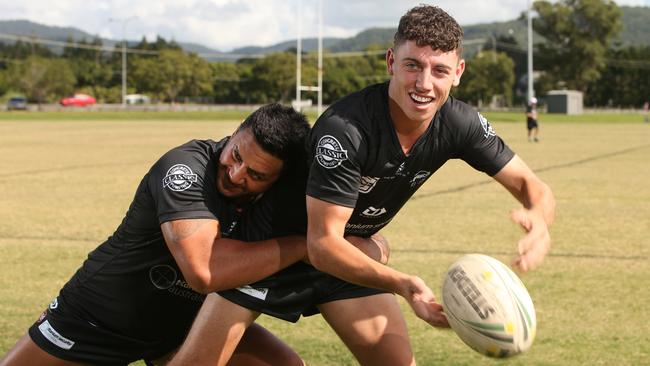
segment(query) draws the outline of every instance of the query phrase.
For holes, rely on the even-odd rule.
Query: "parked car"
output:
[[[24,97],[13,97],[8,100],[7,105],[7,110],[26,110],[27,108],[27,99]]]
[[[92,105],[96,103],[96,99],[94,97],[84,94],[76,94],[71,97],[61,99],[59,103],[63,106],[83,106]]]
[[[131,105],[145,104],[149,104],[150,103],[150,99],[148,96],[140,94],[129,94],[125,96],[125,100],[126,104]]]

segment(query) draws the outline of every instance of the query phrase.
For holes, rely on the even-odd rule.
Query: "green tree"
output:
[[[325,103],[331,103],[339,99],[348,94],[370,85],[386,81],[388,77],[385,60],[385,48],[378,46],[373,46],[366,49],[367,54],[362,56],[342,57],[327,57],[324,61],[324,78],[323,82],[324,86],[323,98]]]
[[[246,81],[243,76],[243,64],[228,62],[215,62],[211,64],[214,82],[213,87],[213,95],[216,103],[243,103],[247,102],[244,84]]]
[[[178,101],[178,97],[182,95],[186,97],[200,97],[212,92],[212,82],[213,74],[208,63],[195,55],[189,55],[181,51],[173,49],[163,49],[157,56],[139,57],[133,60],[129,78],[132,84],[136,86],[137,91],[150,94],[158,99],[173,102]]]
[[[589,94],[585,95],[585,104],[618,107],[632,107],[639,108],[645,101],[650,100],[650,47],[628,47],[620,49],[610,49],[606,55],[607,66],[603,71],[600,79],[589,85]]]
[[[547,1],[534,1],[534,8],[539,15],[534,21],[534,28],[537,33],[542,35],[546,38],[546,42],[540,43],[536,52],[536,67],[545,71],[546,85],[558,85],[586,92],[590,83],[598,80],[605,65],[604,55],[613,38],[621,31],[621,11],[614,1],[608,0],[562,0],[555,3],[551,3]]]
[[[9,86],[7,82],[7,78],[5,74],[6,74],[4,70],[0,69],[0,97],[4,95],[9,90]]]
[[[213,70],[209,63],[195,54],[186,55],[186,61],[189,65],[191,71],[185,83],[185,88],[181,91],[182,95],[192,98],[199,98],[204,99],[208,97],[212,94],[214,77]]]
[[[37,56],[30,56],[23,62],[11,64],[7,74],[10,75],[10,84],[15,88],[25,93],[26,97],[30,100],[40,104],[46,101],[57,99],[73,92],[76,80],[73,72],[67,60],[61,59],[48,59]]]
[[[461,80],[459,87],[454,91],[454,95],[464,100],[478,104],[484,104],[489,103],[494,95],[502,95],[507,105],[511,105],[512,102],[513,88],[515,82],[514,61],[504,53],[491,51],[486,51],[476,55],[474,58],[467,60],[466,64],[466,68]]]
[[[272,53],[256,61],[252,69],[252,76],[255,84],[264,94],[266,100],[259,101],[265,103],[271,101],[287,102],[292,98],[295,93],[296,77],[296,60],[295,53],[282,52],[280,53]]]

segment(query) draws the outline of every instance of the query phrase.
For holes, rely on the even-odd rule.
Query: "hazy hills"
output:
[[[2,35],[10,35],[29,36],[51,40],[62,41],[70,39],[91,41],[95,36],[77,28],[49,26],[25,20],[0,21],[0,42],[12,42]],[[618,46],[636,45],[641,46],[650,46],[650,7],[635,7],[621,6],[623,29],[615,43]],[[323,47],[332,52],[346,52],[361,51],[372,45],[385,45],[390,44],[396,28],[369,28],[350,38],[323,38]],[[501,35],[514,37],[522,48],[525,47],[526,33],[526,24],[525,19],[516,19],[512,21],[477,24],[463,26],[466,40],[477,39],[481,38],[489,42],[491,36],[497,37]],[[247,46],[235,49],[229,52],[222,52],[199,44],[175,41],[187,51],[197,53],[208,59],[235,59],[244,55],[260,55],[297,47],[295,39],[278,43],[267,47]],[[302,43],[303,51],[309,51],[317,49],[317,38],[305,38]],[[103,44],[111,46],[120,40],[102,39]],[[133,45],[141,40],[128,40]]]

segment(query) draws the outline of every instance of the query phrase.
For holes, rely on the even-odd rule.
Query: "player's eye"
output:
[[[418,65],[418,64],[411,62],[405,64],[405,68],[408,70],[417,70],[419,68]]]
[[[235,146],[232,151],[232,155],[234,160],[238,162],[242,162],[242,159],[239,152],[238,147]]]

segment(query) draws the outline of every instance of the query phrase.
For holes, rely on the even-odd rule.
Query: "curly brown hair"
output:
[[[401,17],[397,31],[394,37],[394,48],[409,40],[415,41],[419,47],[428,46],[435,50],[440,50],[446,52],[456,50],[459,56],[462,52],[463,30],[453,17],[440,8],[436,6],[422,4],[409,10],[406,14]]]

